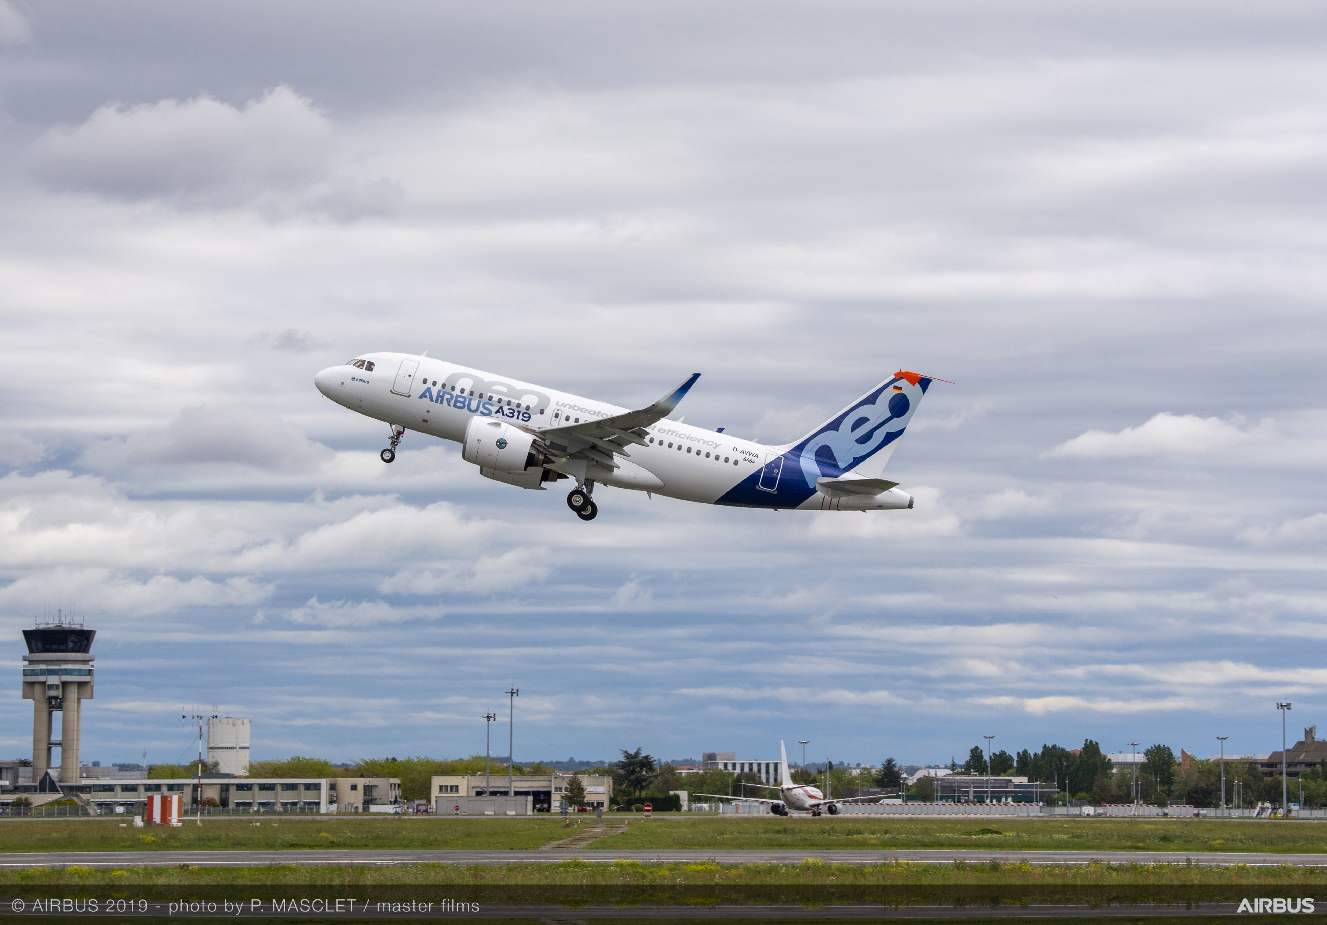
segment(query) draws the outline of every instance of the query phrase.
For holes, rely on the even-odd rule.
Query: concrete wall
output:
[[[533,815],[533,801],[531,797],[480,797],[438,796],[435,801],[434,809],[435,815],[463,815],[467,816],[482,815],[504,816],[511,815]]]

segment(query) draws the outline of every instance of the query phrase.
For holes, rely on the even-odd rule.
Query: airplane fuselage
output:
[[[609,464],[564,457],[542,460],[542,468],[591,486],[597,483],[701,503],[778,509],[845,510],[901,509],[911,507],[912,497],[896,488],[866,495],[820,491],[820,476],[842,477],[847,467],[836,464],[835,452],[842,454],[845,442],[857,452],[848,422],[817,436],[830,452],[814,450],[811,464],[792,446],[771,446],[664,418],[640,429],[640,442],[618,451]],[[314,379],[320,392],[348,409],[397,427],[464,444],[476,418],[492,419],[533,434],[618,416],[629,410],[610,403],[438,359],[398,353],[368,353],[344,365],[325,368]],[[496,472],[480,466],[485,476],[529,488],[542,488],[544,480]],[[884,421],[883,403],[894,396],[886,395],[867,407]]]
[[[797,785],[781,788],[781,796],[785,805],[791,810],[806,812],[814,810],[825,802],[824,794],[817,787],[806,785]]]

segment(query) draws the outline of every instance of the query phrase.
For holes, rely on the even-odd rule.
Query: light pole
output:
[[[1223,811],[1226,809],[1226,780],[1224,760],[1224,742],[1230,737],[1226,736],[1217,736],[1220,743],[1220,804]]]
[[[483,717],[486,723],[486,749],[485,772],[486,783],[485,786],[485,797],[491,797],[490,755],[491,747],[491,725],[496,719],[497,715],[494,713],[486,713]]]
[[[509,696],[509,775],[508,798],[514,798],[514,758],[513,741],[514,719],[514,699],[521,693],[514,686],[505,693]]]
[[[1276,707],[1281,712],[1282,722],[1282,748],[1281,752],[1282,764],[1282,801],[1281,810],[1284,818],[1288,813],[1287,770],[1286,739],[1286,713],[1292,709],[1292,702],[1277,702]]]
[[[986,742],[986,765],[986,798],[985,802],[989,806],[991,799],[991,743],[994,737],[993,735],[982,735]]]
[[[802,748],[802,754],[801,769],[805,774],[806,770],[806,746],[809,744],[810,740],[804,739],[799,739],[798,741]]]
[[[1138,803],[1137,776],[1137,748],[1138,742],[1131,742],[1131,784],[1133,805],[1136,807]]]
[[[196,824],[201,826],[202,790],[204,722],[212,718],[217,718],[217,714],[207,715],[197,713],[184,715],[182,719],[193,720],[197,725],[197,740],[198,746],[196,787],[194,797],[194,806],[196,813]]]

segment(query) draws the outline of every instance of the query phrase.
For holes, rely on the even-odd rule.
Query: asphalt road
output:
[[[706,851],[702,850],[611,851],[580,849],[554,849],[515,851],[426,850],[250,850],[54,852],[0,853],[0,867],[15,868],[79,866],[94,867],[144,867],[188,865],[211,867],[289,865],[381,865],[427,863],[482,865],[517,863],[557,863],[570,860],[594,862],[632,861],[647,863],[799,863],[806,859],[860,865],[900,860],[918,863],[979,863],[992,861],[1041,865],[1082,864],[1097,862],[1120,864],[1193,864],[1216,867],[1241,865],[1327,867],[1327,854],[1101,851],[901,850],[888,851],[791,849]]]

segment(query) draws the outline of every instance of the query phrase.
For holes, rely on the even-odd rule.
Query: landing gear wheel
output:
[[[580,512],[590,500],[588,494],[581,489],[577,488],[572,490],[567,497],[567,504],[573,511]]]
[[[401,425],[391,424],[391,436],[389,439],[389,447],[381,451],[380,457],[383,462],[389,464],[393,462],[395,458],[395,452],[401,441],[405,433],[406,429]]]
[[[587,499],[586,503],[582,508],[577,511],[577,515],[584,521],[592,521],[597,515],[598,510],[596,504],[591,500]]]

